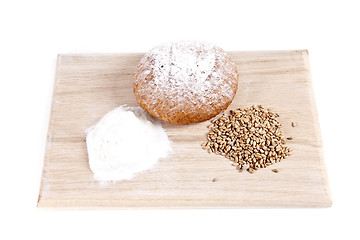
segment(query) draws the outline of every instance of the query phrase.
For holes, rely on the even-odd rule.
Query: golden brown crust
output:
[[[134,77],[133,86],[135,96],[139,105],[153,116],[167,122],[177,124],[188,124],[200,122],[207,120],[215,116],[228,107],[232,101],[236,93],[238,84],[238,75],[235,64],[229,56],[221,49],[211,45],[201,45],[201,43],[173,43],[172,44],[160,46],[147,53],[141,60],[138,66]],[[195,55],[194,64],[188,59]],[[182,56],[186,56],[182,62],[181,58]]]

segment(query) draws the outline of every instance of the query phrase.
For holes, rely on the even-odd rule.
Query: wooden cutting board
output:
[[[251,174],[237,171],[228,159],[208,152],[202,149],[201,144],[206,138],[209,121],[197,124],[182,126],[164,123],[163,125],[172,143],[173,152],[165,159],[161,159],[153,169],[139,174],[131,180],[104,184],[93,179],[93,174],[89,168],[85,137],[85,130],[103,117],[107,112],[121,105],[138,106],[132,91],[132,77],[138,62],[143,54],[93,54],[59,55],[58,59],[43,171],[38,203],[38,207],[113,207],[122,208],[135,207],[166,208],[174,207],[197,208],[277,207],[330,207],[331,203],[326,169],[324,164],[320,131],[312,86],[307,50],[298,51],[229,52],[237,64],[240,77],[238,92],[229,109],[243,108],[256,104],[261,104],[279,113],[285,137],[290,136],[294,139],[286,143],[293,148],[293,155],[281,162]],[[279,169],[278,174],[270,170],[275,168]],[[291,127],[291,122],[296,122],[296,127]]]

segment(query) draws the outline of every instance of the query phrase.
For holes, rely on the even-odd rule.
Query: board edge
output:
[[[48,127],[46,135],[45,151],[44,151],[42,167],[41,172],[41,177],[40,184],[38,192],[38,196],[37,200],[36,207],[41,207],[41,202],[43,198],[43,189],[45,185],[44,179],[46,164],[47,153],[49,148],[50,141],[48,140],[52,137],[50,135],[52,127],[53,127],[52,124],[51,120],[53,116],[54,108],[56,102],[55,98],[55,94],[57,90],[58,80],[58,74],[59,68],[61,64],[62,54],[58,54],[57,57],[56,64],[56,68],[54,74],[55,74],[53,82],[53,86],[50,111],[49,114]]]
[[[307,76],[309,85],[308,87],[310,92],[309,97],[311,101],[310,101],[312,106],[311,107],[313,111],[314,121],[315,126],[316,124],[318,131],[317,129],[316,135],[318,136],[320,144],[321,144],[320,150],[320,154],[321,174],[323,182],[325,193],[324,205],[327,207],[331,207],[333,203],[330,186],[329,181],[328,173],[326,163],[324,156],[323,142],[323,138],[321,132],[320,124],[318,115],[317,104],[315,96],[314,85],[312,78],[312,74],[310,65],[310,61],[309,52],[307,49],[302,49],[304,50],[300,50],[306,70],[307,70]]]

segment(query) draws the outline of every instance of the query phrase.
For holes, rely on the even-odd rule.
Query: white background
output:
[[[212,1],[66,1],[4,1],[0,0],[0,126],[0,185],[0,239],[134,239],[138,238],[175,239],[199,238],[204,239],[242,239],[251,238],[288,239],[305,239],[326,238],[359,239],[359,177],[360,173],[359,136],[359,68],[360,61],[359,10],[354,1],[228,1],[224,0]],[[203,40],[217,44],[226,50],[269,50],[308,49],[324,144],[325,157],[333,200],[333,207],[326,209],[255,209],[179,210],[114,210],[98,211],[42,210],[36,208],[51,100],[57,53],[102,53],[143,52],[160,43],[171,40]],[[305,167],[298,171],[307,171]]]

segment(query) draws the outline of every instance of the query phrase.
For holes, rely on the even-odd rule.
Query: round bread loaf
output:
[[[201,42],[174,42],[162,45],[154,48],[144,55],[137,67],[133,82],[133,88],[135,96],[139,105],[153,116],[167,122],[177,124],[187,124],[201,122],[209,119],[215,116],[227,108],[232,101],[236,93],[238,84],[238,75],[235,64],[229,56],[220,48],[213,45]]]

